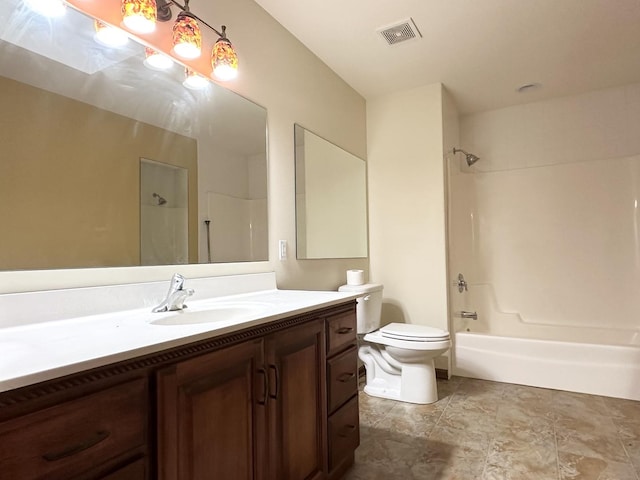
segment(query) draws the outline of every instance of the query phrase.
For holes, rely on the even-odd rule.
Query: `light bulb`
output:
[[[183,86],[190,89],[195,90],[200,90],[205,88],[209,85],[209,81],[204,77],[193,71],[187,68],[186,67],[185,72],[186,77],[183,82]]]
[[[145,53],[146,57],[143,63],[147,67],[153,70],[164,71],[169,69],[173,67],[174,62],[169,56],[147,47],[145,47]]]
[[[25,0],[25,4],[32,10],[44,16],[51,17],[59,17],[65,14],[66,10],[66,6],[63,1],[59,0]]]
[[[121,9],[123,18],[123,24],[129,29],[137,33],[145,34],[153,32],[156,27],[157,13],[156,0],[122,0],[122,5]]]
[[[223,81],[231,80],[237,77],[238,69],[238,57],[230,42],[225,35],[225,27],[223,27],[222,35],[216,42],[212,50],[211,57],[212,75],[216,78]]]
[[[110,26],[96,19],[94,22],[96,33],[94,37],[97,42],[105,46],[112,47],[119,47],[125,45],[128,41],[128,37],[125,32],[118,28]]]
[[[179,56],[186,59],[191,59],[198,58],[201,53],[201,46],[202,40],[200,28],[195,18],[182,11],[178,16],[172,30],[173,50]]]

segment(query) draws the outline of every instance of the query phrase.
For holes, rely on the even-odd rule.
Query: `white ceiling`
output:
[[[260,5],[366,99],[440,81],[453,94],[460,113],[469,113],[631,83],[640,81],[640,0],[265,0],[254,0]],[[422,35],[420,40],[388,46],[376,30],[412,17]],[[516,93],[518,86],[539,82],[543,87],[527,93]]]

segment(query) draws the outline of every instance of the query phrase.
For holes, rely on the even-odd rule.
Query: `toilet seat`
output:
[[[382,327],[379,331],[382,336],[386,338],[406,341],[423,342],[440,342],[449,340],[449,333],[440,329],[422,325],[407,324],[401,323],[392,323]]]
[[[366,342],[409,350],[418,351],[430,351],[450,348],[451,341],[448,335],[444,337],[435,339],[432,338],[427,341],[418,339],[414,337],[410,339],[393,338],[385,335],[384,336],[380,329],[367,334],[362,338]]]

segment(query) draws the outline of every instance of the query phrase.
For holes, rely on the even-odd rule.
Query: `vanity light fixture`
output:
[[[182,5],[175,0],[157,0],[157,17],[159,21],[169,21],[172,16],[171,7],[175,6],[181,10],[177,17],[172,30],[172,36],[173,52],[180,57],[187,59],[195,59],[201,55],[202,41],[202,33],[200,29],[200,25],[207,27],[219,37],[211,50],[211,58],[212,76],[222,81],[231,80],[237,76],[238,66],[238,57],[231,43],[226,34],[226,26],[221,26],[221,32],[192,13],[189,8],[189,0]]]
[[[106,24],[96,19],[94,21],[94,25],[96,33],[94,37],[97,42],[108,47],[119,47],[125,45],[128,41],[128,36],[123,30]]]
[[[209,82],[206,78],[194,71],[188,68],[185,68],[185,79],[183,82],[183,86],[189,89],[194,90],[202,90],[208,86]]]
[[[149,68],[153,70],[161,71],[165,71],[171,68],[174,63],[172,59],[168,56],[149,47],[145,47],[145,56],[144,65]]]
[[[144,34],[150,33],[154,31],[156,27],[157,15],[157,8],[155,0],[122,0],[121,8],[123,21],[124,25],[134,32]]]
[[[25,4],[32,10],[44,16],[49,17],[59,17],[65,14],[66,10],[66,4],[61,0],[25,0]]]
[[[238,77],[238,57],[226,33],[226,26],[222,25],[219,31],[190,11],[189,0],[184,0],[184,5],[175,0],[121,0],[122,25],[135,34],[144,35],[155,31],[157,21],[166,22],[171,20],[173,13],[171,7],[176,7],[180,10],[172,27],[172,52],[177,56],[187,60],[193,60],[200,57],[203,41],[201,28],[202,24],[216,34],[218,38],[212,48],[210,60],[212,70],[210,76],[224,82]],[[96,33],[95,40],[108,47],[119,47],[127,43],[129,36],[126,31],[103,22],[96,18],[94,22]],[[66,9],[65,0],[24,0],[27,5],[34,10],[50,16],[63,14]],[[172,61],[169,56],[159,52],[153,54],[146,52],[145,66],[155,69],[168,69]],[[86,14],[89,10],[78,9]]]
[[[201,54],[202,36],[197,19],[189,10],[189,1],[185,0],[184,10],[179,13],[173,26],[172,33],[173,51],[179,56],[186,59],[193,59],[198,58]]]
[[[221,34],[219,34],[220,38],[216,42],[212,50],[211,56],[212,74],[217,78],[223,81],[231,80],[237,77],[238,69],[238,60],[237,55],[226,35],[226,26],[223,25]]]

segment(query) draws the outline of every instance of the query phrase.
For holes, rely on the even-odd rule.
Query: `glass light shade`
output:
[[[183,86],[190,89],[195,90],[200,90],[205,88],[209,85],[209,81],[201,75],[185,67],[185,79],[183,82]]]
[[[211,56],[212,74],[218,79],[224,81],[232,80],[237,77],[238,69],[238,60],[237,55],[228,39],[224,38],[220,38],[215,44],[212,50]]]
[[[155,50],[145,46],[145,56],[144,65],[149,68],[153,70],[165,71],[171,68],[174,63],[172,59],[168,56]]]
[[[157,15],[156,0],[122,0],[122,4],[121,8],[124,26],[137,33],[146,34],[154,31],[156,27]]]
[[[202,38],[200,29],[196,19],[185,13],[181,12],[178,16],[173,26],[173,30],[172,39],[174,52],[179,56],[186,59],[193,59],[199,57],[201,53]]]
[[[94,39],[101,44],[110,47],[119,47],[125,45],[128,41],[128,36],[124,31],[118,28],[110,26],[96,19],[94,22],[96,33]]]
[[[66,10],[66,5],[60,0],[25,0],[25,4],[32,10],[36,12],[47,17],[59,17],[65,14]]]

